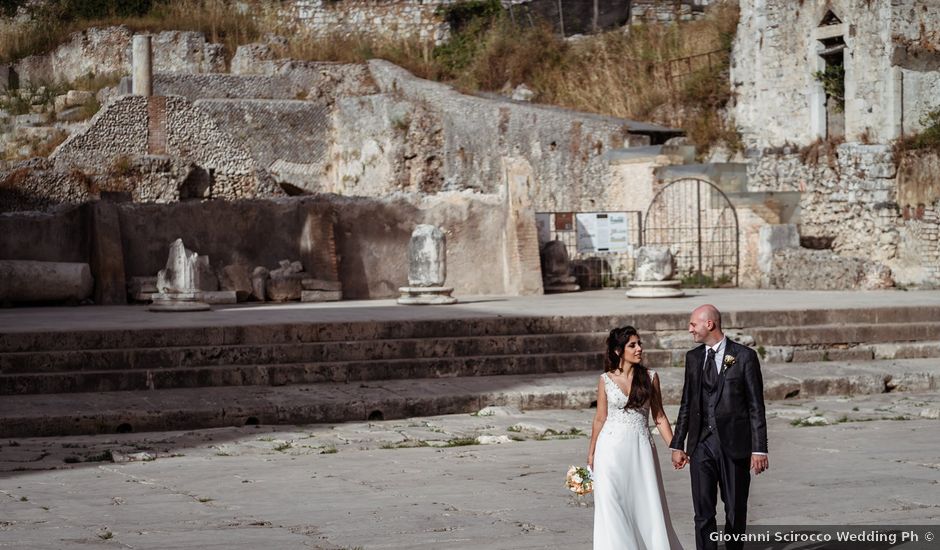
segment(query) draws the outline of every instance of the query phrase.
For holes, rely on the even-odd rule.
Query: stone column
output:
[[[148,97],[152,95],[152,59],[151,36],[147,35],[135,35],[133,38],[132,57],[133,55],[133,76],[132,93],[136,95],[140,95]]]
[[[77,303],[91,296],[94,286],[93,278],[88,263],[51,262],[19,260],[0,260],[0,302],[5,303],[38,302],[66,302]]]
[[[409,245],[409,270],[408,281],[410,286],[400,288],[401,295],[398,300],[398,304],[411,305],[441,305],[457,303],[451,295],[453,288],[443,287],[446,277],[446,242],[444,232],[432,225],[422,224],[416,227],[412,234]]]

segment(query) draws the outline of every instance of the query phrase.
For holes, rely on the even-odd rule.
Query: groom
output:
[[[754,350],[727,339],[722,331],[720,313],[713,305],[703,305],[692,311],[688,328],[695,342],[701,344],[686,354],[684,386],[674,436],[671,443],[673,464],[679,470],[691,461],[691,478],[695,523],[696,549],[713,550],[719,545],[710,536],[717,531],[716,510],[718,488],[724,503],[726,534],[745,532],[750,470],[759,475],[768,468],[767,439],[762,377],[758,357]],[[741,543],[728,542],[725,547],[729,550],[741,548]]]

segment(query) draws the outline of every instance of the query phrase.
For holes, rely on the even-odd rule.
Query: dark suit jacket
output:
[[[729,339],[726,344],[725,357],[735,357],[734,365],[722,366],[718,381],[719,396],[716,407],[716,426],[722,449],[730,458],[739,459],[749,457],[752,452],[768,452],[762,375],[758,356],[753,349],[736,343]],[[684,450],[691,456],[698,442],[703,422],[701,402],[703,367],[706,354],[704,343],[686,354],[684,386],[673,439],[670,448]]]

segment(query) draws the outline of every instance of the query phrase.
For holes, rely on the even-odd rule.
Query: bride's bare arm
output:
[[[607,414],[606,392],[604,386],[603,376],[599,378],[598,386],[598,390],[596,410],[592,426],[592,431],[588,456],[587,463],[589,467],[593,469],[594,456],[595,448],[598,436],[606,420]]]
[[[662,397],[660,383],[658,375],[652,378],[653,393],[651,399],[651,408],[655,424],[667,447],[671,444],[673,433],[670,423],[663,408],[662,401]]]

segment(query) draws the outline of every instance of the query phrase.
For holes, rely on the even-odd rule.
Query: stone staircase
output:
[[[0,334],[0,437],[186,429],[249,424],[335,422],[477,411],[489,405],[511,405],[522,409],[589,407],[595,398],[597,376],[602,370],[604,341],[608,327],[626,323],[645,328],[646,364],[660,370],[666,403],[679,401],[684,355],[691,345],[684,314],[645,314],[626,317],[600,316],[502,317],[416,321],[384,321],[156,329]],[[937,388],[939,377],[940,319],[934,307],[889,308],[725,313],[728,335],[757,349],[763,357],[767,399],[829,393],[865,393]]]

